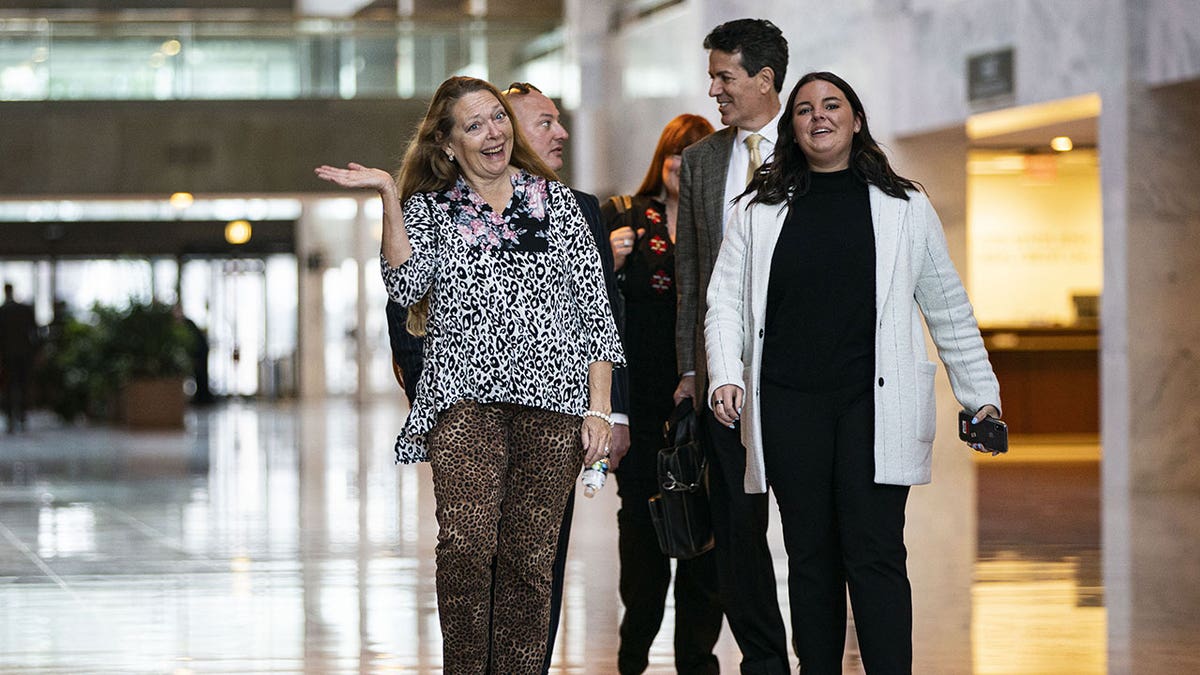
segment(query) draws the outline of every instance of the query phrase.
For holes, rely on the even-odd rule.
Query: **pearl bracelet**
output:
[[[592,410],[588,410],[583,413],[582,417],[596,417],[606,422],[610,428],[613,426],[613,421],[609,415],[599,411]]]

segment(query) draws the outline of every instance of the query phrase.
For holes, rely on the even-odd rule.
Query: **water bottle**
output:
[[[584,495],[589,498],[595,497],[593,496],[602,489],[605,483],[608,470],[608,458],[602,458],[587,467],[582,473],[581,480],[584,486]]]

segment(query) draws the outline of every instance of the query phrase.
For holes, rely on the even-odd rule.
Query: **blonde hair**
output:
[[[534,151],[515,122],[512,109],[505,97],[490,83],[476,78],[461,76],[454,76],[444,81],[435,92],[428,109],[409,144],[395,177],[402,204],[415,193],[445,190],[453,186],[461,174],[459,165],[448,158],[443,149],[455,124],[454,105],[467,94],[483,91],[492,94],[502,106],[510,122],[513,134],[513,147],[510,164],[527,172],[551,180],[558,180],[557,176]],[[427,294],[408,308],[407,330],[416,337],[425,335],[431,296]]]

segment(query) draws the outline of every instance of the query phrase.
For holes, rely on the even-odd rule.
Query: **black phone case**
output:
[[[1007,426],[1004,422],[990,418],[986,418],[975,424],[971,424],[972,415],[965,412],[959,412],[959,438],[969,443],[982,443],[984,447],[991,451],[1003,453],[1007,452],[1008,446],[1008,439]]]

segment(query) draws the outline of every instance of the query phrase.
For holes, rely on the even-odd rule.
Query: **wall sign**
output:
[[[1011,47],[1001,50],[970,56],[967,63],[968,89],[968,100],[972,104],[1013,97],[1015,93],[1014,72],[1014,51]]]

